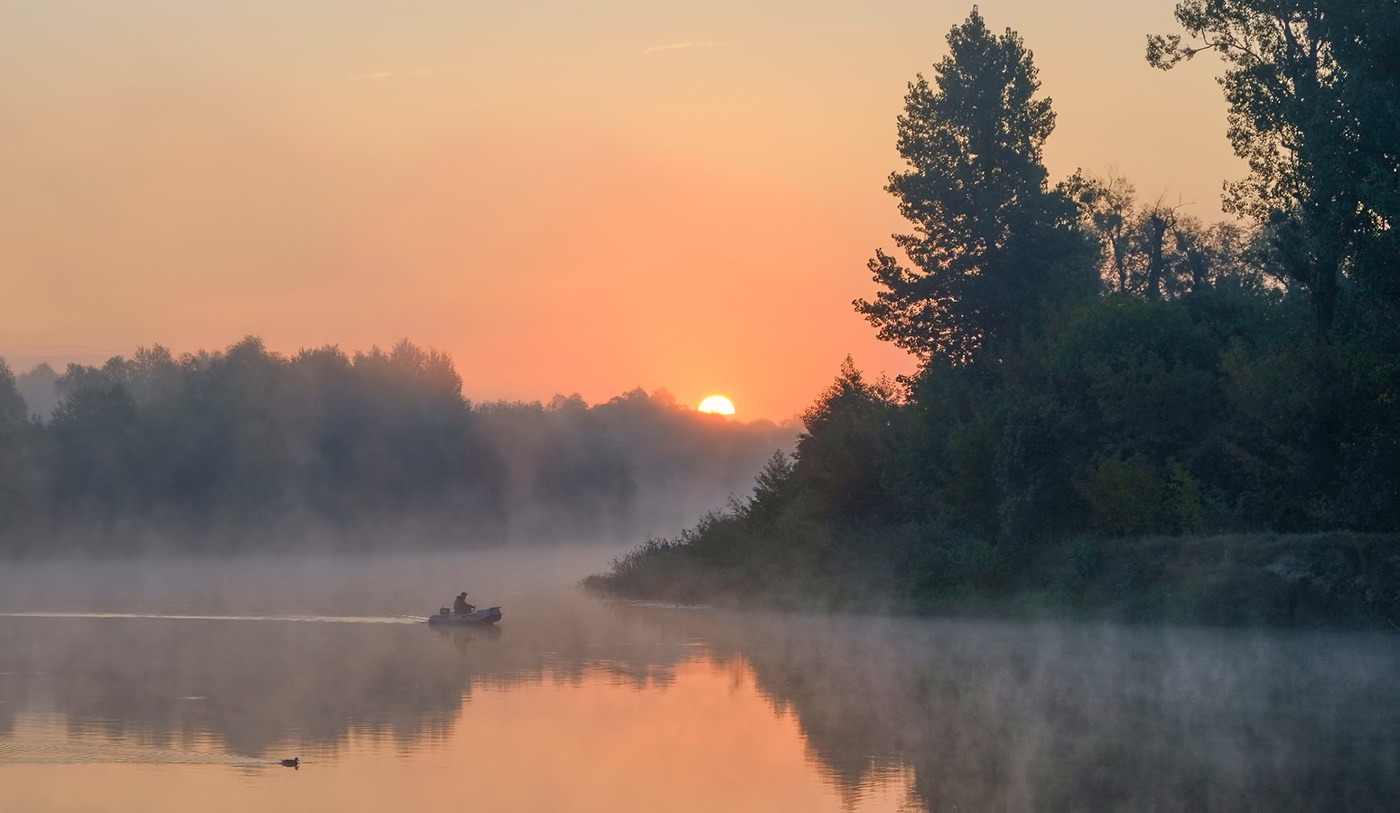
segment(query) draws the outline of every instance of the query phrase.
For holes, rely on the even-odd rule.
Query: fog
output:
[[[124,612],[266,615],[307,614],[354,617],[373,616],[423,620],[464,589],[488,602],[492,596],[572,594],[581,578],[604,567],[610,558],[626,550],[626,543],[564,543],[518,551],[501,547],[469,552],[427,552],[407,554],[270,553],[218,556],[121,557],[72,556],[0,566],[0,612],[60,612],[83,613]]]
[[[576,585],[622,549],[614,545],[386,555],[319,555],[117,560],[77,559],[6,565],[0,577],[0,765],[80,762],[265,762],[296,754],[331,771],[357,736],[386,740],[409,754],[443,746],[456,727],[469,724],[473,696],[555,685],[579,688],[576,703],[590,703],[589,685],[626,685],[637,699],[668,690],[679,668],[706,663],[748,678],[776,717],[793,716],[814,767],[847,800],[867,799],[873,786],[904,776],[908,804],[926,810],[1261,810],[1382,809],[1400,800],[1400,647],[1391,635],[806,615],[631,604],[591,598]],[[498,628],[438,632],[421,621],[463,589],[478,606],[501,605],[505,616]],[[61,747],[34,742],[25,720],[61,718],[68,736]],[[602,734],[557,720],[549,736],[594,741]],[[549,769],[520,754],[522,776]]]
[[[23,398],[30,413],[45,421],[50,419],[59,402],[59,395],[56,387],[58,375],[48,363],[42,362],[26,372],[20,372],[15,377],[16,388]]]
[[[448,549],[516,542],[598,541],[675,534],[733,496],[747,493],[765,459],[796,444],[797,424],[735,420],[693,411],[662,390],[635,389],[591,405],[577,395],[558,395],[549,402],[471,402],[450,357],[403,340],[390,349],[347,353],[332,345],[283,357],[251,336],[225,349],[179,355],[159,346],[112,358],[100,366],[70,365],[61,376],[42,366],[16,376],[0,361],[0,555],[41,557],[75,551],[102,553]]]

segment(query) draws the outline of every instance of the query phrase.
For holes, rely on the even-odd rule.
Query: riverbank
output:
[[[866,566],[859,561],[833,562],[811,557],[782,566],[757,551],[720,560],[686,541],[653,540],[614,561],[611,572],[587,578],[586,588],[615,597],[694,603],[902,614],[1076,619],[1242,626],[1400,628],[1400,534],[1335,533],[1179,536],[1102,539],[1086,536],[1012,552],[976,543],[923,546],[918,555],[884,566]]]

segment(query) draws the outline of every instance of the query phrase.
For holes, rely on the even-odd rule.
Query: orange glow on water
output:
[[[908,776],[885,777],[856,793],[844,792],[821,774],[807,750],[796,715],[776,709],[758,692],[747,664],[693,659],[640,685],[596,669],[580,675],[548,675],[540,682],[473,691],[439,737],[408,743],[358,734],[322,753],[301,753],[302,768],[145,765],[0,765],[0,810],[104,810],[112,813],[261,810],[270,811],[335,810],[347,813],[394,810],[449,813],[465,809],[501,811],[695,811],[896,811],[907,801]]]

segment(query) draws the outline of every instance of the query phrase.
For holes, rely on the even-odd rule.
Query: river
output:
[[[1400,634],[1207,629],[810,615],[645,605],[598,600],[577,590],[581,576],[604,568],[612,550],[565,548],[446,554],[7,564],[0,571],[0,811],[71,811],[601,811],[1400,810]],[[497,628],[439,632],[422,621],[463,588],[477,605],[501,604],[505,616]]]

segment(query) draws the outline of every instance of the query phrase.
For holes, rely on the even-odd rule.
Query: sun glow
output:
[[[735,411],[733,403],[728,399],[722,396],[716,395],[705,398],[698,407],[700,412],[707,413],[714,413],[726,415],[733,415]]]

